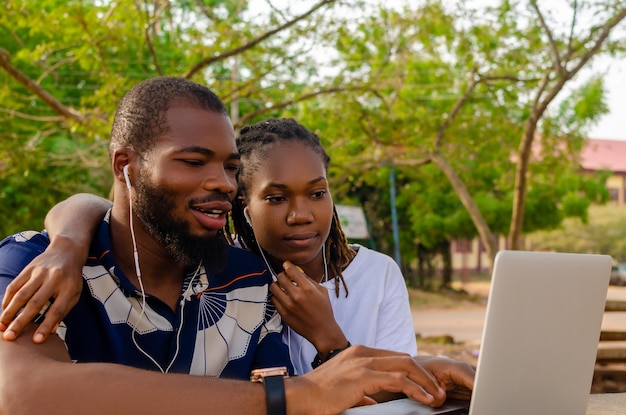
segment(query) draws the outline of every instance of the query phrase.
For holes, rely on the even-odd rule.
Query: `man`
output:
[[[38,345],[30,340],[37,324],[30,323],[23,336],[13,341],[0,340],[0,413],[168,413],[285,413],[335,413],[366,400],[365,396],[383,390],[402,392],[427,404],[440,404],[446,395],[433,378],[408,356],[359,346],[351,347],[306,376],[264,383],[264,387],[249,382],[214,378],[247,378],[251,369],[290,365],[284,344],[280,342],[280,322],[267,299],[269,278],[263,266],[254,255],[227,246],[221,234],[236,188],[235,176],[239,162],[232,125],[219,98],[208,89],[181,78],[160,77],[139,83],[122,99],[113,122],[110,151],[114,182],[114,203],[98,232],[83,270],[84,288],[77,305],[70,311],[56,337]],[[7,238],[0,246],[0,291],[49,244],[46,233],[26,232]],[[172,372],[205,376],[164,374]]]

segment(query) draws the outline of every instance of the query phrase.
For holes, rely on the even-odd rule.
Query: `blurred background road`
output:
[[[481,339],[486,307],[486,301],[489,289],[489,284],[485,282],[464,284],[462,288],[472,294],[478,294],[485,298],[484,304],[465,302],[454,308],[441,308],[437,307],[413,309],[413,317],[416,335],[425,338],[449,336],[457,343],[463,343],[467,345],[478,345]],[[626,330],[626,312],[611,312],[604,315],[602,326],[602,330]],[[610,286],[606,299],[626,301],[626,287],[620,286]]]

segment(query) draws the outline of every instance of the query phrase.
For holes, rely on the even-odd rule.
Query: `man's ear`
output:
[[[127,182],[124,172],[124,168],[129,165],[129,170],[133,170],[134,165],[133,161],[135,157],[129,152],[124,150],[120,150],[115,152],[112,159],[112,168],[115,178],[123,183]]]

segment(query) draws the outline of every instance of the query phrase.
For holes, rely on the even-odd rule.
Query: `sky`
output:
[[[604,116],[597,125],[590,131],[589,138],[603,139],[626,140],[626,58],[616,60],[611,60],[607,62],[609,66],[607,74],[605,76],[605,87],[607,91],[607,103],[610,109],[610,113]]]
[[[582,69],[572,81],[570,86],[574,86],[588,79],[594,74],[604,74],[606,97],[609,113],[602,117],[596,125],[591,128],[588,137],[596,139],[626,140],[626,55],[621,58],[600,57],[591,61],[591,66]],[[553,11],[555,16],[558,16],[564,20],[564,28],[568,28],[571,17],[571,11],[567,0],[544,0],[539,3],[544,13],[549,10]],[[466,0],[468,5],[476,7],[492,6],[500,2],[500,0]],[[585,16],[579,16],[578,23],[584,23]],[[620,26],[623,34],[626,23],[622,22]]]

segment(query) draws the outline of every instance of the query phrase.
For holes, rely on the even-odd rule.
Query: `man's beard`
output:
[[[173,216],[176,206],[174,199],[167,191],[151,185],[146,180],[138,179],[136,185],[136,199],[134,210],[149,235],[166,248],[176,261],[183,263],[188,268],[195,267],[202,260],[208,272],[220,272],[226,264],[228,243],[221,229],[215,236],[196,236],[191,234],[188,223]]]

